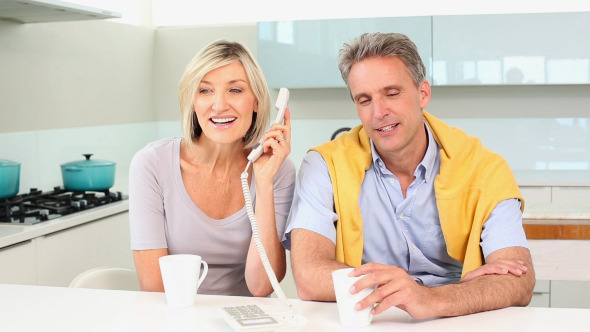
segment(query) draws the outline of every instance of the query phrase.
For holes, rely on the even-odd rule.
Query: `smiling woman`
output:
[[[253,165],[249,183],[255,198],[255,215],[258,222],[260,236],[272,267],[279,280],[286,274],[285,252],[279,240],[282,235],[294,192],[295,166],[287,157],[290,151],[290,115],[286,113],[285,124],[275,124],[265,132],[270,113],[270,100],[267,84],[257,62],[241,43],[218,41],[206,46],[189,62],[180,81],[179,96],[182,118],[183,138],[167,138],[149,144],[135,155],[131,163],[129,189],[131,241],[137,271],[142,291],[164,291],[158,260],[160,256],[175,254],[193,254],[201,256],[209,265],[209,273],[199,288],[199,293],[250,296],[267,296],[273,291],[253,241],[241,185],[240,176],[249,163],[247,157],[253,146],[262,138],[264,153]]]
[[[204,140],[218,136],[221,141],[229,142],[239,140],[244,137],[244,132],[248,133],[252,125],[256,124],[257,103],[255,95],[251,88],[244,66],[239,62],[233,62],[229,64],[213,70],[206,74],[199,85],[194,100],[194,108],[197,119],[197,123],[203,132],[202,139]],[[231,108],[236,114],[226,114]]]

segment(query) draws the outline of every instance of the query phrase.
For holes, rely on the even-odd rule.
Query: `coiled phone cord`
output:
[[[258,251],[261,260],[273,289],[280,300],[291,308],[292,308],[292,304],[288,300],[278,281],[269,261],[264,247],[261,241],[258,227],[258,223],[255,216],[252,204],[248,182],[248,170],[252,162],[249,161],[243,173],[241,173],[241,180],[242,190],[244,195],[247,214],[250,221],[255,245]]]

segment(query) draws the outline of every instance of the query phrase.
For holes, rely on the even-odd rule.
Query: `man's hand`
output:
[[[528,268],[524,264],[524,262],[519,260],[505,259],[500,259],[486,264],[474,270],[467,273],[461,278],[460,282],[464,282],[475,278],[480,276],[487,275],[495,274],[500,275],[504,275],[510,273],[516,276],[520,276],[527,272]]]
[[[351,291],[353,294],[365,288],[373,286],[377,286],[376,290],[357,304],[356,309],[361,310],[376,305],[372,310],[372,314],[378,314],[393,306],[395,306],[407,312],[413,317],[419,319],[431,317],[435,315],[432,306],[435,293],[432,288],[426,287],[419,284],[404,270],[398,267],[374,263],[368,263],[356,268],[351,272],[351,276],[356,276],[367,275],[359,280],[352,286]]]
[[[443,317],[464,315],[484,311],[504,308],[510,306],[525,306],[530,302],[535,282],[535,275],[529,250],[521,247],[511,247],[498,250],[487,256],[487,264],[465,275],[461,281],[457,283],[434,287],[423,286],[414,281],[405,271],[397,267],[373,263],[364,264],[352,271],[351,276],[367,275],[354,284],[350,292],[355,293],[367,287],[377,286],[376,290],[360,302],[355,309],[360,310],[374,305],[373,314],[378,314],[393,306],[400,308],[415,318],[422,319],[433,317]]]

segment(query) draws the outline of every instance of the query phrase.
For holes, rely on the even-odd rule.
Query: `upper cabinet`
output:
[[[55,22],[64,21],[87,20],[115,18],[120,18],[121,14],[107,10],[84,6],[64,1],[54,0],[0,0],[0,20],[11,21],[21,23]]]
[[[291,88],[345,87],[337,67],[338,52],[344,43],[365,32],[400,32],[409,36],[417,45],[427,70],[427,77],[433,85],[443,86],[462,85],[517,85],[590,84],[590,12],[575,13],[477,15],[354,19],[265,22],[258,25],[258,58],[272,89],[283,86]]]
[[[287,87],[292,88],[329,87],[345,87],[337,66],[338,53],[344,43],[350,42],[354,38],[366,32],[400,32],[409,36],[416,44],[426,67],[428,75],[432,74],[431,65],[432,61],[431,36],[431,17],[404,17],[400,18],[341,19],[335,20],[284,21],[258,23],[258,59],[265,74],[271,88]]]
[[[433,85],[527,85],[550,84],[590,84],[590,13],[554,13],[550,14],[471,15],[459,16],[433,16]]]

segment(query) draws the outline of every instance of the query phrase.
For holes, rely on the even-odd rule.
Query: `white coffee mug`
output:
[[[159,257],[159,263],[167,301],[170,306],[177,307],[183,307],[192,306],[195,302],[197,290],[206,276],[208,271],[208,264],[199,255],[183,254],[170,255]],[[203,266],[203,271],[201,274],[201,266]]]
[[[364,276],[353,277],[347,276],[354,268],[344,268],[332,272],[332,276],[341,324],[348,327],[362,327],[367,326],[372,322],[371,306],[361,311],[358,311],[354,308],[356,304],[372,293],[375,287],[369,287],[362,290],[355,294],[350,294],[350,289],[353,284]]]

